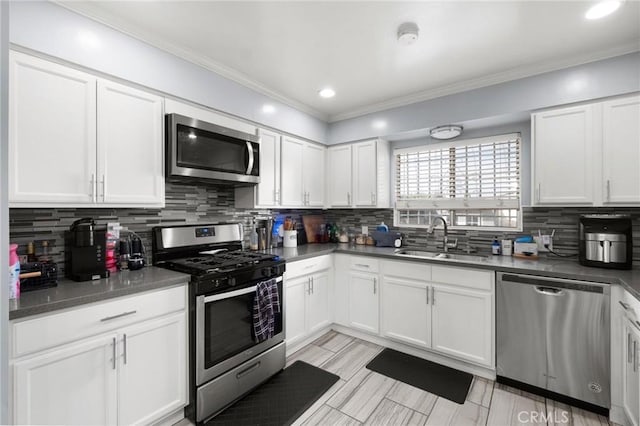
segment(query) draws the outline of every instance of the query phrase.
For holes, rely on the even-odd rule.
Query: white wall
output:
[[[8,230],[9,218],[8,201],[7,197],[8,191],[8,162],[7,158],[8,152],[8,119],[7,115],[8,101],[8,44],[9,4],[5,1],[0,1],[0,424],[8,424],[8,309],[8,251],[9,241]]]
[[[125,34],[52,3],[35,1],[15,1],[10,4],[11,19],[10,24],[10,40],[12,44],[39,52],[94,70],[129,81],[277,129],[315,141],[325,142],[327,125],[324,121],[274,100],[199,66],[170,54]],[[267,103],[275,106],[276,112],[272,114],[262,113],[262,106]],[[86,43],[80,34],[90,35],[94,43]]]
[[[446,124],[454,124],[484,118],[535,110],[569,103],[585,101],[640,91],[640,52],[621,56],[486,87],[413,104],[336,122],[330,124],[328,132],[328,144],[332,144],[394,134]],[[386,127],[383,131],[375,129],[373,124],[381,121],[386,122]]]

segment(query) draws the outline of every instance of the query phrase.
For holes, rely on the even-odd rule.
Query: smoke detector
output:
[[[419,29],[416,23],[410,22],[405,22],[399,26],[397,33],[398,42],[404,45],[409,45],[414,43],[418,38],[419,33]]]
[[[441,140],[445,140],[452,139],[461,135],[462,133],[463,127],[459,125],[445,125],[439,126],[431,129],[430,134],[431,138]]]

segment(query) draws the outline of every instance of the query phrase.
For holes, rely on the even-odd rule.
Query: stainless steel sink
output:
[[[396,255],[412,257],[430,258],[437,259],[444,259],[466,261],[480,261],[485,260],[488,256],[483,255],[465,254],[456,253],[432,252],[423,250],[409,249],[396,249],[395,252]]]

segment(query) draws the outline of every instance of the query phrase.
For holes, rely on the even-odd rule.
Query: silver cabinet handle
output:
[[[101,182],[102,190],[102,201],[106,200],[105,199],[106,185],[105,175],[103,173]]]
[[[137,311],[135,310],[133,311],[125,312],[120,314],[108,317],[103,318],[99,321],[104,322],[119,318],[137,313]]]
[[[623,307],[625,311],[628,311],[630,307],[627,303],[620,301],[619,300],[619,304]]]
[[[610,182],[610,180],[607,180],[606,186],[607,194],[607,201],[610,202],[611,200]]]
[[[347,192],[347,204],[350,205],[351,205],[351,196],[350,192]]]
[[[631,349],[632,351],[631,342],[631,333],[627,333],[627,363],[630,363],[632,358],[632,356]]]
[[[429,287],[425,287],[426,293],[426,304],[429,305]]]
[[[541,183],[538,183],[537,197],[537,201],[538,203],[540,202],[541,194]]]
[[[309,296],[311,293],[311,278],[308,278],[307,283],[307,290],[306,292]]]
[[[116,337],[113,337],[112,344],[112,357],[113,355],[112,362],[112,367],[115,371],[116,368],[116,364],[117,348],[117,342]]]
[[[634,372],[637,371],[637,342],[635,339],[633,342],[633,370]]]
[[[431,301],[432,305],[435,305],[435,288],[433,287],[431,287],[432,297],[431,296]]]
[[[312,294],[315,294],[315,288],[314,277],[311,277],[311,284]]]
[[[123,334],[123,361],[126,366],[127,363],[127,335],[125,334]]]
[[[377,278],[373,278],[373,294],[376,294],[377,292]]]
[[[366,264],[354,264],[354,266],[359,267],[365,268],[369,268],[370,266]]]
[[[95,174],[91,174],[90,187],[91,185],[91,197],[93,202],[97,201],[96,200],[96,188],[95,190],[96,185]]]

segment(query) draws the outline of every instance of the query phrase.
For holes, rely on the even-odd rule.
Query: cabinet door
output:
[[[291,207],[298,207],[303,206],[303,156],[304,142],[290,137],[283,136],[281,146],[281,205]]]
[[[76,343],[18,362],[13,365],[14,381],[14,424],[107,425],[116,423],[117,404],[116,367],[116,334],[95,339],[89,339]]]
[[[334,264],[332,284],[333,292],[331,305],[333,309],[334,321],[337,324],[345,326],[349,326],[349,275],[350,256],[343,254],[334,254]]]
[[[341,146],[329,147],[327,151],[328,155],[327,173],[328,191],[328,203],[330,207],[350,207],[352,199],[352,145],[339,145]]]
[[[381,320],[382,334],[387,337],[425,348],[430,348],[431,344],[430,327],[431,312],[429,287],[424,283],[399,278],[384,276],[382,280],[381,307]]]
[[[330,324],[329,303],[329,270],[314,274],[311,278],[311,291],[307,298],[306,309],[306,316],[307,322],[306,324],[307,334],[313,333]]]
[[[376,140],[359,143],[353,145],[353,171],[354,193],[354,202],[355,206],[375,206],[377,195],[377,181],[376,170],[377,166],[376,153]]]
[[[640,95],[609,101],[603,103],[603,171],[604,185],[603,204],[629,204],[640,203],[640,155]]]
[[[285,310],[284,314],[285,318],[285,339],[288,346],[293,344],[305,335],[306,328],[305,319],[306,315],[305,306],[306,298],[310,288],[310,277],[306,276],[298,278],[287,279],[285,287]]]
[[[632,424],[636,426],[640,424],[640,331],[630,322],[631,320],[625,318],[623,321],[625,348],[624,354],[623,383],[623,404],[627,417],[630,419]]]
[[[305,205],[313,207],[324,207],[324,201],[325,163],[325,155],[326,149],[321,146],[313,144],[305,144],[304,149],[303,158],[304,191],[306,194]]]
[[[98,156],[98,201],[104,203],[131,206],[164,206],[163,149],[163,98],[132,88],[100,79],[98,83],[98,134],[97,138]]]
[[[260,143],[260,182],[257,186],[257,204],[261,206],[276,206],[279,204],[280,190],[280,135],[269,130],[259,129]]]
[[[533,136],[534,186],[533,190],[534,196],[533,204],[546,204],[569,205],[575,204],[586,205],[593,204],[593,184],[594,180],[593,159],[594,134],[593,127],[593,104],[538,113],[533,115]]]
[[[43,206],[76,206],[89,205],[95,203],[96,155],[96,78],[88,74],[17,52],[10,52],[9,116],[9,200],[12,206],[38,205]]]
[[[443,353],[489,367],[493,366],[492,345],[493,326],[492,321],[492,293],[477,291],[462,288],[434,285],[431,299],[432,307],[432,348]],[[473,321],[468,320],[473,317]]]
[[[354,328],[373,333],[378,333],[379,327],[379,309],[378,282],[377,275],[350,271],[349,276],[349,325]]]
[[[187,331],[185,313],[181,312],[167,317],[148,321],[123,329],[119,336],[118,411],[118,425],[148,424],[186,405],[188,401],[187,390]]]

